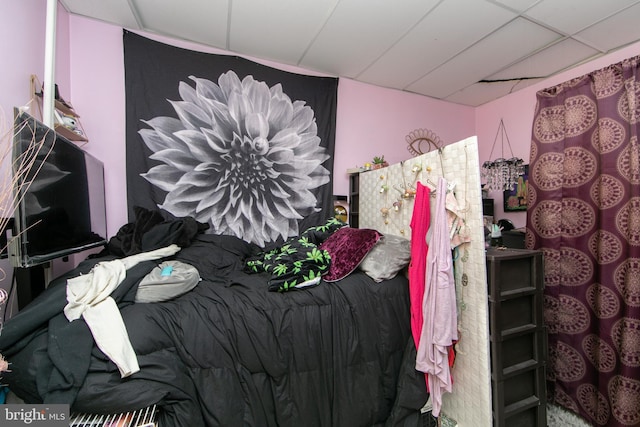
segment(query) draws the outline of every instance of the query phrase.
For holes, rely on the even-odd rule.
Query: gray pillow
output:
[[[388,234],[383,236],[363,260],[358,267],[375,281],[380,282],[393,278],[404,268],[409,264],[411,257],[410,239]]]
[[[143,278],[139,284],[135,298],[135,302],[142,303],[160,302],[169,300],[179,296],[193,289],[201,280],[198,270],[194,267],[188,264],[175,260],[170,260],[161,263]]]

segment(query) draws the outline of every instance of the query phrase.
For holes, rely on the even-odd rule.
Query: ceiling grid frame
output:
[[[348,78],[365,83],[413,93],[468,106],[478,106],[599,57],[640,41],[640,27],[632,23],[640,21],[640,0],[608,0],[604,2],[586,2],[580,0],[406,0],[390,9],[387,0],[276,0],[252,13],[256,3],[251,0],[183,0],[178,7],[169,0],[58,0],[70,14],[110,23],[131,31],[141,31],[225,50],[232,54],[294,66],[332,77]],[[493,37],[497,51],[513,43],[513,34],[518,34],[522,52],[488,65],[483,46]],[[519,20],[524,20],[538,30],[523,34],[504,32],[504,28]],[[484,33],[476,21],[486,16],[500,24]],[[455,72],[461,74],[457,82],[446,70],[452,64],[457,64]],[[423,26],[431,23],[436,35]],[[559,36],[548,41],[548,31]],[[435,16],[444,21],[429,23]],[[478,63],[484,71],[478,74]],[[550,73],[541,76],[541,69]],[[540,37],[538,43],[529,39]]]

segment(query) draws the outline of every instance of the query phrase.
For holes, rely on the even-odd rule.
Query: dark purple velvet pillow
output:
[[[345,227],[336,231],[321,244],[319,249],[327,251],[331,257],[331,261],[329,272],[322,277],[324,281],[331,282],[341,280],[355,270],[369,252],[376,244],[382,236],[378,231],[371,229],[361,229]]]

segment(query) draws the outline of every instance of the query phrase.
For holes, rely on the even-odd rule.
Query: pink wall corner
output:
[[[480,165],[488,160],[493,160],[499,157],[509,158],[515,156],[523,159],[528,165],[531,135],[531,126],[536,102],[535,95],[535,90],[527,88],[476,108],[476,131],[478,139]],[[512,221],[516,228],[524,227],[526,222],[526,212],[504,212],[502,191],[490,191],[488,197],[494,199],[494,219],[508,219]],[[498,134],[499,125],[502,118],[508,139]]]
[[[0,130],[6,132],[13,119],[13,107],[26,105],[30,99],[30,75],[44,72],[44,51],[46,8],[46,0],[24,0],[19,2],[13,1],[0,1],[0,49],[3,59],[3,65],[0,69],[0,107],[3,111],[0,122],[4,128]]]
[[[127,223],[126,194],[125,116],[124,57],[122,46],[122,28],[76,16],[71,16],[71,59],[72,77],[71,95],[74,106],[79,115],[83,127],[89,141],[83,148],[88,152],[101,160],[105,166],[105,177],[108,236],[114,236],[121,226]]]
[[[13,107],[20,107],[28,105],[32,97],[30,90],[30,76],[34,73],[42,83],[44,72],[44,63],[46,32],[46,0],[25,0],[18,2],[4,1],[0,3],[0,16],[2,20],[0,27],[0,51],[6,62],[0,71],[0,106],[4,112],[5,125],[11,123],[13,118]],[[56,81],[62,90],[69,87],[69,59],[68,55],[69,37],[69,14],[58,4],[57,12],[55,53],[56,57],[56,66],[54,71],[56,75]],[[39,117],[37,106],[32,104],[32,115]]]
[[[444,145],[456,142],[475,134],[474,108],[437,100],[423,96],[391,89],[379,87],[342,78],[339,83],[336,131],[336,145],[334,163],[334,194],[348,195],[348,180],[347,169],[361,166],[372,160],[374,156],[384,155],[386,160],[391,164],[409,159],[413,156],[409,151],[406,136],[417,129],[426,129],[438,136]]]

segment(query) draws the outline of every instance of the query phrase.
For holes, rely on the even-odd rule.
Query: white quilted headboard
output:
[[[459,330],[460,341],[456,347],[457,352],[453,373],[453,392],[444,396],[441,413],[456,421],[460,427],[492,426],[488,313],[488,300],[479,160],[476,136],[385,168],[361,173],[359,193],[359,228],[372,228],[385,233],[411,238],[410,222],[413,208],[413,192],[417,181],[434,189],[438,180],[442,176],[450,183],[456,183],[454,191],[472,240],[458,247],[458,255],[455,261],[456,290],[458,298]]]

